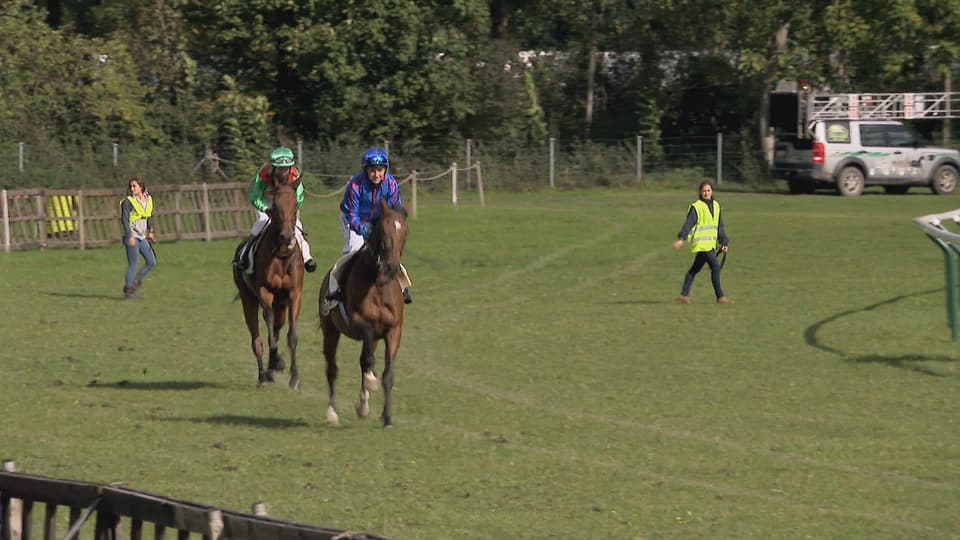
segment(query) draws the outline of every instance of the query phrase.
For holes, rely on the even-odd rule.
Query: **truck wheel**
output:
[[[909,186],[901,185],[889,185],[884,187],[885,192],[889,194],[904,194],[908,192]]]
[[[953,193],[957,187],[958,179],[958,170],[949,165],[942,165],[936,169],[931,187],[935,194],[945,195]]]
[[[846,166],[841,172],[837,180],[837,189],[840,194],[844,196],[858,196],[862,194],[865,182],[863,174],[860,169],[854,166]]]

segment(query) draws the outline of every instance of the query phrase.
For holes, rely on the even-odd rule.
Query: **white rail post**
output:
[[[480,204],[481,208],[485,207],[484,188],[483,184],[481,167],[481,163],[479,161],[476,163],[477,175],[477,184]]]
[[[2,197],[2,208],[3,230],[3,235],[4,251],[9,253],[11,249],[10,236],[10,222],[7,190],[3,189],[0,193],[0,197]]]
[[[118,165],[118,143],[114,142],[113,144],[112,142],[112,154],[113,166],[116,168]]]
[[[252,505],[252,513],[257,516],[268,516],[266,504],[262,502],[257,502]]]
[[[24,152],[25,142],[18,142],[18,171],[22,174],[24,171]]]
[[[457,165],[455,161],[451,166],[451,190],[452,204],[456,210],[458,204],[457,183]]]
[[[413,219],[417,219],[418,199],[417,172],[416,170],[413,170],[411,174],[412,194],[412,215]]]

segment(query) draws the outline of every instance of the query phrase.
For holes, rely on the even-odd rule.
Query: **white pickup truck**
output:
[[[911,186],[926,186],[938,194],[950,194],[955,191],[960,175],[960,152],[952,149],[927,147],[920,145],[911,131],[901,122],[892,120],[816,120],[809,125],[806,137],[782,136],[776,141],[772,170],[773,176],[787,180],[790,191],[794,193],[812,193],[816,188],[831,187],[846,196],[860,196],[866,186],[880,185],[889,193],[905,193]]]

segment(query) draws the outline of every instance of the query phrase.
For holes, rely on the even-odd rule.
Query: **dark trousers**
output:
[[[720,275],[721,267],[714,250],[696,252],[694,261],[685,276],[681,292],[681,295],[688,296],[695,277],[700,271],[706,263],[709,265],[711,270],[711,279],[715,294],[717,298],[724,296],[720,281]]]

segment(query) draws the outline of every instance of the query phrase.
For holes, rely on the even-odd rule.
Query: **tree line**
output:
[[[496,142],[505,150],[550,138],[588,141],[747,132],[757,143],[767,127],[765,99],[778,80],[807,79],[813,87],[842,92],[944,91],[960,52],[960,0],[368,0],[5,0],[0,15],[0,141],[86,145],[118,142],[159,146],[212,145],[224,158],[253,163],[276,141],[306,140],[350,145],[385,140],[458,145],[466,138]]]

